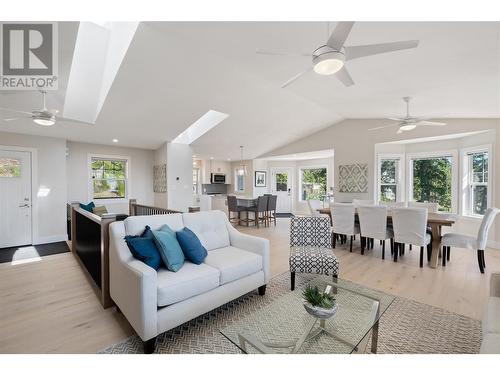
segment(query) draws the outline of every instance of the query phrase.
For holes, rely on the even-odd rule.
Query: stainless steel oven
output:
[[[226,182],[226,175],[221,173],[211,173],[211,183],[214,184],[225,184]]]

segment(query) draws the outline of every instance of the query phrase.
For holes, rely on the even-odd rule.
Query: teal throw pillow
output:
[[[169,271],[177,272],[181,268],[185,261],[185,257],[183,252],[176,237],[176,233],[167,225],[163,225],[159,230],[152,230],[154,240],[163,262]]]

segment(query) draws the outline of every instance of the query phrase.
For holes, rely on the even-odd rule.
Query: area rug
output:
[[[396,299],[381,318],[379,332],[378,353],[397,354],[425,353],[429,354],[438,353],[446,354],[479,353],[481,337],[480,321],[475,320],[446,310],[396,296]],[[220,333],[221,329],[249,313],[257,310],[289,291],[290,284],[289,274],[285,273],[272,279],[268,285],[266,294],[263,298],[255,292],[250,293],[220,307],[159,336],[157,340],[156,353],[167,354],[196,354],[217,353],[240,354],[241,352]],[[136,335],[105,349],[100,353],[111,354],[143,353],[142,341]],[[316,275],[297,275],[296,284],[298,288],[305,286]]]
[[[64,253],[70,251],[65,241],[38,245],[32,245],[20,247],[16,247],[4,248],[0,249],[0,263],[14,262],[21,263],[24,261],[27,261],[31,259],[35,259],[46,256]]]

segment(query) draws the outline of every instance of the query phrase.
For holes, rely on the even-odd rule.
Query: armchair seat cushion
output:
[[[263,264],[262,257],[263,256],[231,246],[221,248],[209,251],[207,256],[205,259],[205,264],[216,269],[220,272],[220,285],[225,284],[244,277],[260,271],[263,269]]]
[[[455,233],[447,233],[442,236],[441,242],[442,246],[446,246],[462,248],[474,250],[478,249],[477,239],[471,236]]]
[[[289,260],[290,266],[290,272],[307,273],[330,275],[339,275],[339,263],[331,248],[312,246],[302,246],[298,247],[290,247],[290,256]]]
[[[184,266],[175,273],[164,268],[159,269],[157,275],[157,305],[160,307],[170,305],[187,299],[206,292],[219,286],[219,280],[220,272],[216,269],[205,264],[196,265],[190,262],[185,262]]]
[[[500,297],[489,297],[487,303],[484,313],[482,324],[482,329],[483,333],[495,333],[500,334]]]

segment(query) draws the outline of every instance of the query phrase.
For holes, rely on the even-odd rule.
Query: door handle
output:
[[[30,206],[30,205],[26,203],[18,206],[20,207],[18,208],[26,208],[24,207],[29,208]]]

